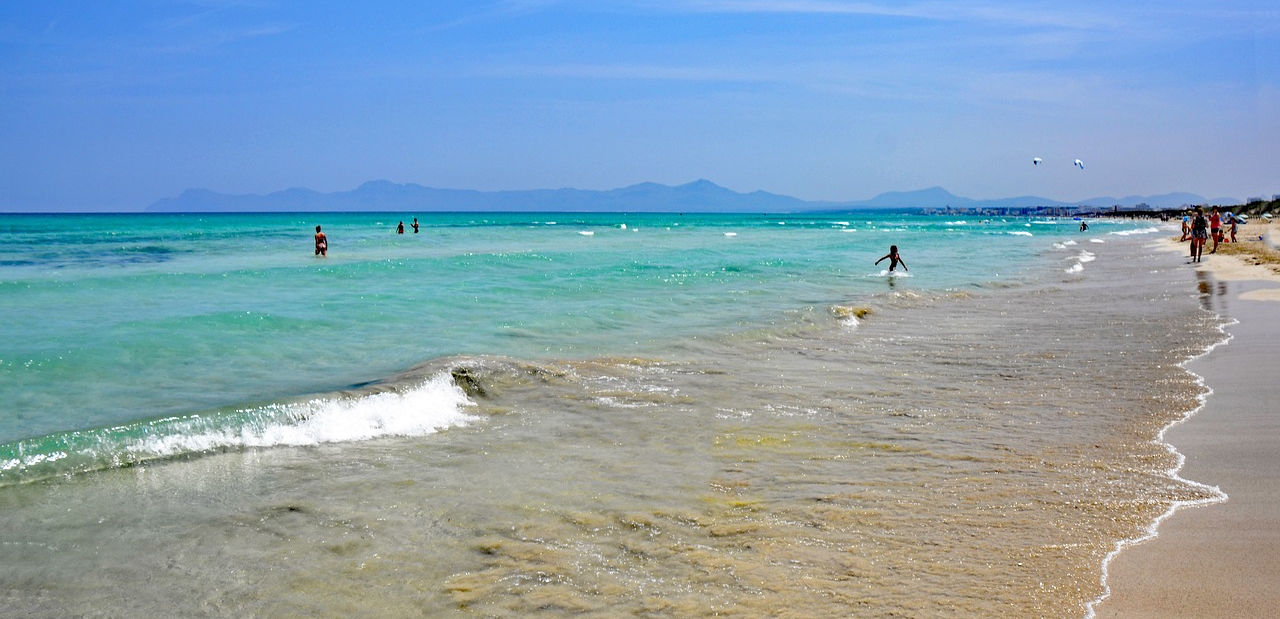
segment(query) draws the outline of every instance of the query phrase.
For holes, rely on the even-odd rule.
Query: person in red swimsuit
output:
[[[1210,253],[1216,253],[1218,246],[1222,239],[1221,232],[1221,216],[1217,206],[1213,207],[1209,218],[1210,230],[1210,235],[1213,241],[1213,248]]]
[[[327,256],[327,237],[321,230],[321,225],[316,225],[316,232],[314,236],[315,244],[315,255]]]

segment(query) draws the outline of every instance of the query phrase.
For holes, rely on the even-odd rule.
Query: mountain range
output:
[[[145,209],[149,212],[305,212],[406,211],[585,212],[589,211],[644,212],[769,212],[834,211],[865,208],[1001,208],[1057,207],[1130,208],[1143,203],[1153,208],[1172,208],[1190,204],[1234,204],[1239,202],[1229,198],[1210,200],[1191,193],[1174,193],[1150,196],[1101,197],[1075,202],[1065,202],[1034,196],[979,200],[957,196],[940,187],[904,192],[886,192],[868,200],[844,202],[807,200],[761,191],[739,193],[704,179],[676,186],[647,182],[610,190],[552,189],[509,191],[485,191],[435,188],[409,183],[404,184],[381,180],[367,182],[352,190],[324,193],[304,188],[293,188],[266,194],[225,194],[203,189],[188,189],[176,197],[161,199]]]

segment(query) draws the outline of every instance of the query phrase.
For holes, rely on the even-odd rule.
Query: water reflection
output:
[[[1195,272],[1200,303],[1203,309],[1220,314],[1226,314],[1226,300],[1228,296],[1228,289],[1227,282],[1216,280],[1206,273],[1198,270]]]

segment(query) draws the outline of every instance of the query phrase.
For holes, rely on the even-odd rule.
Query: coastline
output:
[[[1267,616],[1280,604],[1280,591],[1273,586],[1280,577],[1280,420],[1266,404],[1280,398],[1280,385],[1273,374],[1280,358],[1280,322],[1273,320],[1280,297],[1280,276],[1275,269],[1232,254],[1209,254],[1196,269],[1206,307],[1232,321],[1225,328],[1228,339],[1184,365],[1209,387],[1201,407],[1166,429],[1161,439],[1182,454],[1183,466],[1172,474],[1219,488],[1227,497],[1199,509],[1180,509],[1188,505],[1176,505],[1152,526],[1159,529],[1149,539],[1121,543],[1103,571],[1109,594],[1092,608],[1098,617],[1236,616]],[[1261,247],[1277,237],[1274,223],[1263,227]],[[1168,239],[1158,242],[1170,250],[1187,252],[1187,244]]]

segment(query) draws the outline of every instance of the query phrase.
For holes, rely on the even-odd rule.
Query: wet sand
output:
[[[1161,524],[1156,538],[1123,550],[1108,567],[1111,596],[1097,607],[1098,617],[1273,617],[1280,601],[1280,481],[1280,331],[1280,276],[1265,267],[1250,265],[1232,255],[1207,255],[1198,270],[1208,273],[1208,307],[1239,322],[1227,327],[1231,341],[1187,365],[1213,390],[1200,413],[1166,433],[1166,439],[1187,456],[1181,477],[1219,486],[1229,497],[1226,502],[1182,509]],[[1185,243],[1176,246],[1186,252]]]

